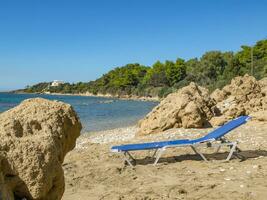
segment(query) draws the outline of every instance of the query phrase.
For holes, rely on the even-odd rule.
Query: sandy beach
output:
[[[0,200],[267,200],[267,6],[267,1],[163,1],[22,1],[1,1],[1,5],[0,88]]]
[[[267,193],[267,184],[266,180],[267,172],[266,166],[267,162],[267,138],[266,133],[267,127],[267,123],[250,121],[250,122],[242,126],[228,134],[228,139],[239,142],[239,146],[242,150],[242,155],[247,158],[242,161],[238,159],[233,159],[227,162],[223,160],[227,157],[228,149],[223,149],[217,154],[214,153],[215,149],[210,148],[204,151],[210,161],[206,162],[200,159],[200,157],[194,154],[190,148],[179,148],[167,150],[157,166],[152,165],[153,160],[151,158],[152,152],[147,151],[134,153],[137,159],[137,164],[134,169],[124,165],[121,156],[110,152],[110,147],[113,145],[138,142],[151,141],[157,141],[188,138],[196,138],[212,129],[171,129],[161,134],[154,134],[147,136],[141,136],[135,137],[135,134],[138,130],[136,126],[83,135],[78,138],[76,148],[67,155],[63,165],[65,176],[66,187],[63,199],[66,200],[101,200],[108,200],[135,199],[139,200],[156,199],[223,199],[262,200],[266,199]]]

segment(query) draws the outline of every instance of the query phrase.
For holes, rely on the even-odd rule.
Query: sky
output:
[[[157,61],[174,60],[179,57],[185,59],[199,57],[204,53],[211,50],[232,51],[239,51],[241,45],[253,45],[258,40],[267,39],[267,0],[126,0],[7,0],[0,0],[0,91],[22,88],[39,82],[57,80],[69,82],[87,81],[94,80],[115,67],[122,66],[128,63],[138,63],[150,66]]]

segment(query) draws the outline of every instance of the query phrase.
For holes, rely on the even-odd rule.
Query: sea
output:
[[[149,101],[123,100],[115,98],[105,98],[101,97],[81,96],[59,95],[35,94],[22,94],[4,93],[0,93],[0,113],[12,108],[16,106],[21,102],[26,99],[40,97],[51,100],[58,100],[72,105],[79,117],[83,126],[82,133],[87,133],[100,131],[124,127],[130,126],[134,125],[154,108],[158,103]]]

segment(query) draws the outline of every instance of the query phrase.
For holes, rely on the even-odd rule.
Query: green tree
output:
[[[169,86],[169,83],[167,78],[166,69],[165,65],[159,61],[158,61],[154,64],[153,64],[152,68],[148,71],[144,80],[145,84],[150,85],[148,86],[159,87]]]
[[[185,78],[186,76],[186,68],[185,61],[182,59],[178,58],[176,61],[176,63],[174,63],[171,61],[167,61],[165,62],[166,74],[169,85],[172,86],[174,85]]]
[[[163,63],[158,61],[150,67],[144,66],[137,63],[130,64],[120,67],[115,68],[94,81],[86,82],[79,82],[75,84],[66,83],[58,86],[59,87],[50,87],[51,83],[45,82],[30,86],[24,89],[25,92],[44,92],[46,91],[64,93],[83,93],[88,91],[94,94],[103,93],[110,93],[115,95],[126,94],[133,94],[141,96],[155,96],[153,95],[165,96],[174,90],[187,85],[192,81],[193,81],[200,85],[207,87],[211,90],[222,87],[227,84],[230,80],[236,76],[245,74],[253,71],[253,75],[258,79],[260,79],[267,76],[267,40],[260,40],[253,46],[241,46],[241,50],[235,53],[231,52],[210,51],[205,53],[200,59],[195,58],[185,61],[179,58],[175,61],[177,62],[167,60]],[[254,70],[251,70],[252,57],[251,55],[253,51],[253,66]]]
[[[202,74],[210,79],[216,80],[218,77],[218,76],[222,75],[227,64],[227,63],[224,58],[223,53],[222,53],[218,51],[211,51],[206,53],[201,57],[200,61],[201,69]]]

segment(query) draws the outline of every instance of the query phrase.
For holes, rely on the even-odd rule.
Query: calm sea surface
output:
[[[133,125],[139,120],[143,117],[155,107],[159,103],[153,102],[147,102],[127,100],[120,100],[113,98],[90,97],[78,96],[47,95],[25,94],[20,94],[0,93],[0,113],[18,105],[22,101],[29,98],[40,97],[52,100],[57,100],[62,101],[68,103],[72,105],[79,116],[83,125],[83,132],[87,132],[98,131]]]

